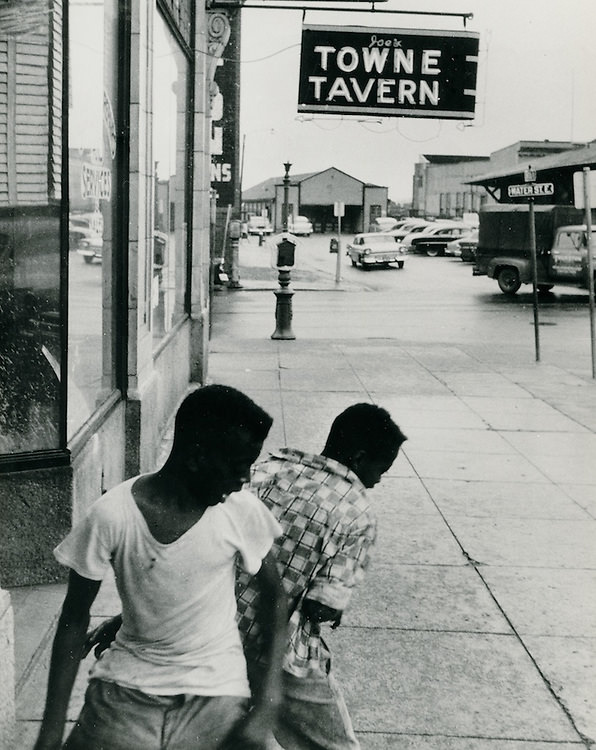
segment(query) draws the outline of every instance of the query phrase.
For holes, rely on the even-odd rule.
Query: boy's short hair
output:
[[[335,453],[340,453],[344,455],[352,455],[359,450],[365,450],[369,456],[383,458],[394,458],[403,442],[407,439],[398,426],[392,419],[388,411],[381,407],[367,403],[357,403],[347,408],[335,418],[330,430],[325,449],[330,449]]]
[[[177,411],[174,426],[174,448],[179,449],[199,443],[219,444],[232,442],[240,430],[246,430],[255,441],[264,441],[268,434],[273,421],[271,416],[244,393],[232,387],[214,384],[198,388],[185,397]]]

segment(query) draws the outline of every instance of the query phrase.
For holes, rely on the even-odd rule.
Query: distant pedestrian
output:
[[[334,420],[324,448],[320,455],[285,448],[254,468],[252,488],[282,525],[283,535],[274,542],[274,552],[289,601],[289,639],[283,667],[283,695],[275,737],[284,750],[355,750],[359,747],[342,694],[331,669],[331,655],[321,635],[321,623],[328,622],[337,627],[356,583],[362,578],[375,537],[376,523],[364,491],[374,486],[392,465],[405,438],[386,410],[370,404],[360,403],[349,407]],[[248,577],[241,573],[238,594],[239,623],[253,685],[258,686],[264,672],[262,631],[256,615],[260,594]]]
[[[160,471],[129,479],[102,496],[54,552],[58,560],[70,568],[69,584],[54,640],[45,710],[35,750],[57,750],[62,744],[67,708],[86,638],[91,604],[109,567],[113,567],[124,614],[114,643],[93,666],[83,709],[65,747],[69,750],[264,750],[279,698],[279,665],[285,644],[286,609],[285,598],[269,548],[281,530],[275,518],[252,493],[242,489],[272,423],[271,417],[245,395],[225,386],[207,386],[190,393],[177,412],[172,451]],[[250,692],[236,617],[234,586],[237,559],[261,592],[258,620],[265,629],[269,658],[265,678],[254,696],[254,709],[247,715]]]

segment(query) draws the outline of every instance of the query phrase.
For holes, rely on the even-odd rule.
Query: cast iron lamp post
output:
[[[276,328],[270,338],[281,340],[291,340],[295,339],[291,324],[292,318],[292,298],[294,293],[290,288],[290,269],[294,265],[295,251],[295,243],[287,236],[288,222],[288,205],[290,180],[289,173],[291,166],[290,162],[284,163],[285,174],[283,179],[284,199],[282,208],[283,238],[276,246],[276,265],[278,269],[278,277],[279,289],[274,292],[276,299],[276,308],[275,312]]]

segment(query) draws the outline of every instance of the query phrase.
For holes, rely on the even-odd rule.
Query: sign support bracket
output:
[[[467,22],[473,19],[473,13],[467,12],[429,11],[396,9],[386,10],[377,8],[376,4],[388,2],[388,0],[366,0],[360,3],[356,0],[335,0],[338,5],[309,7],[303,3],[311,1],[316,3],[319,0],[304,0],[296,4],[290,4],[291,0],[280,4],[240,2],[236,0],[211,0],[206,3],[207,9],[221,9],[225,8],[236,9],[262,9],[316,11],[322,11],[379,13],[395,15],[405,15],[439,17],[453,17],[461,19],[465,28]],[[350,7],[352,3],[370,5],[370,7]]]

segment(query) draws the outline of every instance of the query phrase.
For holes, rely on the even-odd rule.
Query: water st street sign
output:
[[[527,198],[554,195],[554,183],[530,183],[528,184],[508,185],[508,198]]]

